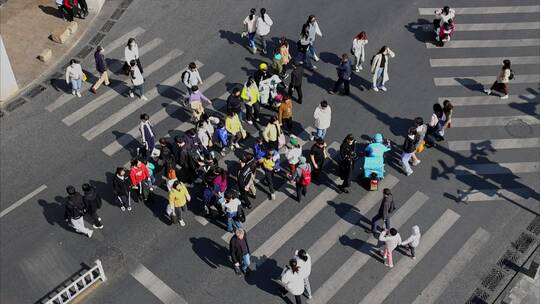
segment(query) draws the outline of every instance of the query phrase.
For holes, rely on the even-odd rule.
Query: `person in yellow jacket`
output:
[[[279,141],[281,134],[281,128],[276,117],[274,116],[270,118],[269,122],[265,128],[263,132],[263,137],[268,147],[271,147],[272,149],[279,150]]]
[[[242,126],[241,122],[237,114],[230,110],[227,114],[225,121],[225,127],[227,131],[227,132],[231,134],[232,142],[232,147],[240,148],[238,142],[240,138],[243,138],[243,133],[245,133],[245,131]]]
[[[257,122],[259,121],[260,107],[259,98],[260,96],[258,87],[254,79],[250,76],[247,81],[244,85],[241,93],[241,97],[245,104],[246,110],[246,119],[249,124],[253,124],[253,117]]]
[[[179,181],[175,181],[169,193],[169,204],[172,211],[171,217],[173,225],[176,221],[182,226],[186,225],[182,218],[182,211],[185,211],[185,207],[188,201],[189,202],[191,198],[189,193],[186,187],[183,183]]]

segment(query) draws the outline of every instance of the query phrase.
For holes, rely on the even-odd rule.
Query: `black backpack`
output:
[[[246,216],[244,211],[242,207],[240,206],[238,206],[238,210],[237,213],[236,218],[240,223],[244,223],[246,220]]]
[[[510,69],[510,71],[509,80],[513,80],[515,77],[515,75],[512,69]]]
[[[188,70],[187,69],[181,74],[181,78],[182,82],[188,82],[190,79],[191,74],[190,74]],[[185,78],[187,74],[188,79],[187,77],[187,81]]]

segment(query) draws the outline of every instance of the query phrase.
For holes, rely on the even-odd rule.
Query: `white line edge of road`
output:
[[[188,304],[188,302],[154,274],[142,264],[140,264],[129,274],[134,278],[142,285],[146,288],[155,296],[162,302],[166,304]]]
[[[6,215],[32,198],[47,188],[47,186],[45,185],[41,185],[36,189],[8,207],[0,212],[0,218],[4,217]]]

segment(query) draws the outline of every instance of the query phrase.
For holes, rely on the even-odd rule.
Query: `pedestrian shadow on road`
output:
[[[358,239],[353,239],[346,235],[342,235],[339,239],[340,243],[344,246],[352,247],[354,249],[372,257],[373,258],[382,263],[384,263],[384,261],[380,255],[376,253],[378,250],[378,248],[368,243],[364,240]]]
[[[121,60],[113,58],[106,58],[106,60],[107,66],[110,72],[115,75],[121,75],[127,79],[127,75],[125,74],[123,70],[124,60]]]
[[[484,85],[480,83],[473,79],[469,78],[462,78],[456,77],[455,80],[457,82],[463,86],[464,87],[472,91],[475,91],[482,92],[484,88]]]
[[[359,212],[358,208],[348,203],[344,202],[337,203],[329,200],[328,205],[334,208],[337,215],[344,220],[353,225],[357,225],[364,229],[370,229],[371,223],[369,219]]]
[[[61,11],[56,7],[46,6],[42,5],[38,5],[39,9],[41,9],[42,12],[48,15],[53,16],[59,18],[63,18],[63,15]]]
[[[252,51],[248,48],[247,43],[248,41],[246,37],[242,37],[240,32],[234,32],[226,30],[219,30],[220,38],[222,39],[226,39],[229,44],[237,44],[249,51]]]
[[[167,98],[173,101],[173,102],[177,102],[181,100],[183,100],[185,92],[184,92],[173,86],[158,84],[157,83],[156,87],[158,94],[162,97]]]
[[[415,22],[411,22],[404,26],[409,32],[413,33],[416,39],[421,42],[430,42],[435,43],[432,22],[425,19],[419,19]]]
[[[350,85],[354,87],[356,87],[361,91],[369,91],[372,86],[372,85],[371,81],[367,80],[367,79],[360,76],[359,73],[354,73],[353,71],[351,78]]]
[[[247,284],[257,286],[261,290],[273,295],[280,296],[280,289],[281,285],[277,282],[279,281],[282,268],[277,265],[277,261],[273,259],[269,259],[265,256],[263,257],[259,257],[251,256],[252,264],[258,265],[256,267],[251,273],[245,277]]]
[[[321,52],[319,55],[320,61],[324,62],[325,63],[333,65],[336,67],[340,64],[341,58],[337,54],[329,52]]]
[[[216,242],[208,238],[204,237],[191,237],[190,240],[192,247],[193,251],[198,255],[200,259],[204,262],[210,267],[215,269],[221,266],[233,269],[233,266],[229,259],[229,252],[227,248]]]
[[[43,199],[38,200],[38,204],[43,208],[43,214],[47,222],[52,226],[57,225],[69,231],[73,231],[73,229],[69,226],[65,220],[64,215],[65,209],[64,202],[64,198],[60,196],[56,196],[54,202],[49,202]]]
[[[540,96],[540,92],[532,88],[525,89],[531,94],[535,96],[531,98],[527,96],[521,95],[518,97],[528,102],[522,103],[510,103],[509,106],[514,109],[518,110],[528,115],[531,115],[536,117],[540,117],[540,112],[539,108],[540,102],[539,103]]]

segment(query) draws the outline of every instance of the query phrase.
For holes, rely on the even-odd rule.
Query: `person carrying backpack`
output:
[[[66,189],[68,196],[66,200],[66,207],[64,215],[66,221],[74,228],[76,232],[84,234],[91,238],[94,230],[85,227],[84,222],[83,216],[85,212],[85,208],[83,198],[80,193],[76,191],[74,187],[70,185]]]
[[[102,200],[96,192],[96,189],[87,183],[82,185],[82,189],[84,193],[83,199],[87,212],[91,216],[94,221],[93,228],[98,229],[103,229],[103,225],[101,219],[97,213],[97,210],[101,208],[102,204]]]
[[[187,104],[192,93],[193,93],[192,88],[194,86],[201,86],[203,83],[195,62],[190,62],[186,70],[181,74],[181,79],[182,83],[186,86],[187,94],[184,103]]]
[[[311,184],[311,166],[307,162],[306,158],[304,156],[300,156],[298,165],[292,179],[295,182],[296,186],[297,201],[301,203],[301,197],[306,195],[307,191],[307,187]]]

